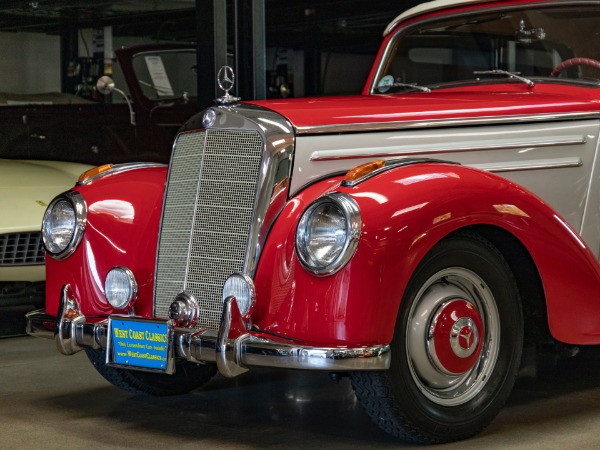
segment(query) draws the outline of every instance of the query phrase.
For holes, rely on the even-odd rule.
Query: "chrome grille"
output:
[[[44,254],[42,242],[41,232],[25,232],[23,233],[13,233],[0,235],[0,266],[12,266],[35,265],[40,265],[44,263]]]
[[[183,290],[195,297],[200,306],[200,318],[198,327],[218,330],[222,308],[221,290],[226,278],[232,273],[243,270],[246,255],[260,168],[263,144],[260,133],[252,131],[207,130],[200,132],[182,134],[178,137],[172,158],[165,200],[159,245],[155,291],[155,316],[168,318],[168,309],[177,294]]]

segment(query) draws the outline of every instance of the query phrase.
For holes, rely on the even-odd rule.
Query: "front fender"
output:
[[[304,341],[353,346],[387,343],[392,339],[397,313],[404,290],[417,265],[435,244],[454,231],[474,225],[485,225],[501,228],[516,237],[529,252],[538,269],[545,290],[551,331],[556,338],[565,342],[597,342],[600,330],[600,317],[596,314],[600,284],[600,274],[596,260],[576,233],[544,202],[522,187],[503,178],[471,168],[448,164],[428,163],[395,168],[352,187],[341,187],[339,178],[317,183],[291,199],[273,227],[266,244],[257,272],[257,307],[253,319],[260,328]],[[356,253],[344,269],[329,277],[316,277],[302,267],[295,254],[294,233],[301,214],[314,198],[331,191],[346,192],[358,203],[363,222],[361,237]]]
[[[74,187],[83,197],[87,206],[87,222],[83,239],[74,253],[64,261],[58,261],[46,256],[46,311],[50,314],[57,315],[62,287],[70,283],[74,297],[81,300],[81,313],[91,318],[95,316],[104,317],[115,312],[106,301],[104,294],[104,282],[106,275],[111,268],[118,265],[130,267],[138,283],[138,296],[134,306],[136,314],[148,317],[152,315],[152,302],[156,252],[167,166],[156,166],[135,169],[103,176],[87,184]]]

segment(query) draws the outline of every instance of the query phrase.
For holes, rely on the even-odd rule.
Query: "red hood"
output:
[[[454,119],[515,116],[600,111],[600,89],[596,88],[567,86],[563,84],[537,84],[532,90],[521,84],[513,83],[462,88],[436,90],[429,93],[417,92],[389,95],[367,95],[258,101],[252,103],[275,111],[287,118],[298,130],[308,127],[356,124],[372,124],[390,122],[432,121]]]

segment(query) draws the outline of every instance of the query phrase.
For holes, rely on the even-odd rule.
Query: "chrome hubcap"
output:
[[[475,273],[463,268],[456,267],[442,270],[430,278],[419,291],[411,308],[406,336],[406,348],[411,374],[417,386],[425,396],[435,403],[450,406],[462,404],[473,398],[483,387],[493,369],[497,357],[499,344],[499,316],[493,296],[485,282]]]

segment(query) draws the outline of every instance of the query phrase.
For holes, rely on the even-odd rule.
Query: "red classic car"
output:
[[[152,165],[104,166],[84,174],[74,188],[52,200],[42,225],[47,255],[47,308],[28,315],[29,334],[53,338],[60,352],[70,354],[84,350],[98,371],[113,384],[128,391],[162,395],[182,393],[203,385],[217,372],[231,378],[258,366],[327,371],[337,376],[349,375],[360,404],[381,428],[396,437],[427,444],[464,439],[481,431],[502,408],[518,373],[523,347],[553,343],[569,346],[600,344],[599,185],[600,79],[600,1],[444,0],[421,5],[399,16],[386,30],[383,43],[362,96],[244,102],[230,96],[232,75],[223,69],[220,82],[226,93],[219,103],[191,119],[176,139],[169,167]]]

